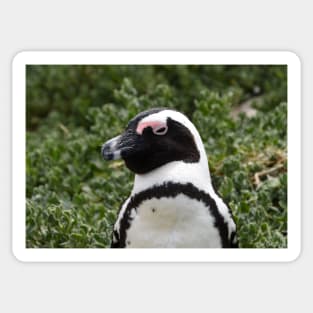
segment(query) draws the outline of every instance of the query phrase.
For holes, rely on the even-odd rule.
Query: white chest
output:
[[[214,219],[210,213],[209,208],[201,201],[195,200],[181,194],[175,197],[145,200],[135,209],[131,210],[132,221],[127,231],[126,248],[221,248],[221,241],[218,229],[214,227]]]

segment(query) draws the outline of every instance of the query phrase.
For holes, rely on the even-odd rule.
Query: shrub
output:
[[[27,66],[27,144],[26,167],[27,189],[26,221],[27,225],[27,247],[109,247],[111,228],[120,205],[128,196],[132,187],[133,176],[120,160],[108,164],[101,159],[100,149],[103,142],[121,132],[132,117],[141,111],[153,107],[166,106],[187,113],[201,134],[208,155],[213,182],[219,192],[232,208],[238,227],[241,247],[278,248],[287,247],[287,183],[286,132],[287,128],[286,81],[286,67],[282,66]],[[256,96],[254,103],[256,115],[250,118],[242,114],[235,119],[231,112],[244,101]]]

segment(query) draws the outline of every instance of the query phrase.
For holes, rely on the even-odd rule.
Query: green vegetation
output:
[[[120,161],[111,163],[103,161],[100,152],[102,143],[121,132],[131,118],[141,111],[149,108],[162,106],[174,108],[188,115],[200,132],[208,155],[213,182],[219,192],[232,208],[238,227],[240,246],[244,248],[279,248],[287,246],[287,70],[284,66],[41,66],[27,66],[27,154],[26,158],[27,196],[27,247],[62,247],[67,248],[108,247],[111,239],[111,229],[120,205],[129,194],[132,187],[133,175]],[[239,111],[246,105],[253,116],[249,117]]]

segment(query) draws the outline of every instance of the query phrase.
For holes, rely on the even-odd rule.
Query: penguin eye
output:
[[[153,133],[156,135],[165,135],[167,133],[168,129],[168,127],[166,126],[163,126],[159,127],[153,128]]]

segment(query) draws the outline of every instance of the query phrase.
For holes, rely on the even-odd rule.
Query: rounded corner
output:
[[[301,67],[301,62],[302,64],[300,56],[295,52],[293,51],[287,51],[284,53],[286,53],[289,60],[292,60],[290,61],[296,64],[300,67]]]
[[[13,55],[12,60],[11,62],[13,66],[20,63],[24,60],[25,60],[25,55],[26,57],[29,52],[27,51],[19,51],[17,52]]]
[[[295,249],[291,251],[290,255],[286,261],[290,263],[297,262],[301,256],[302,254],[302,250],[301,246],[300,246]]]
[[[25,260],[20,252],[21,251],[17,249],[13,247],[12,246],[11,253],[15,259],[17,261],[23,263],[27,261]]]

